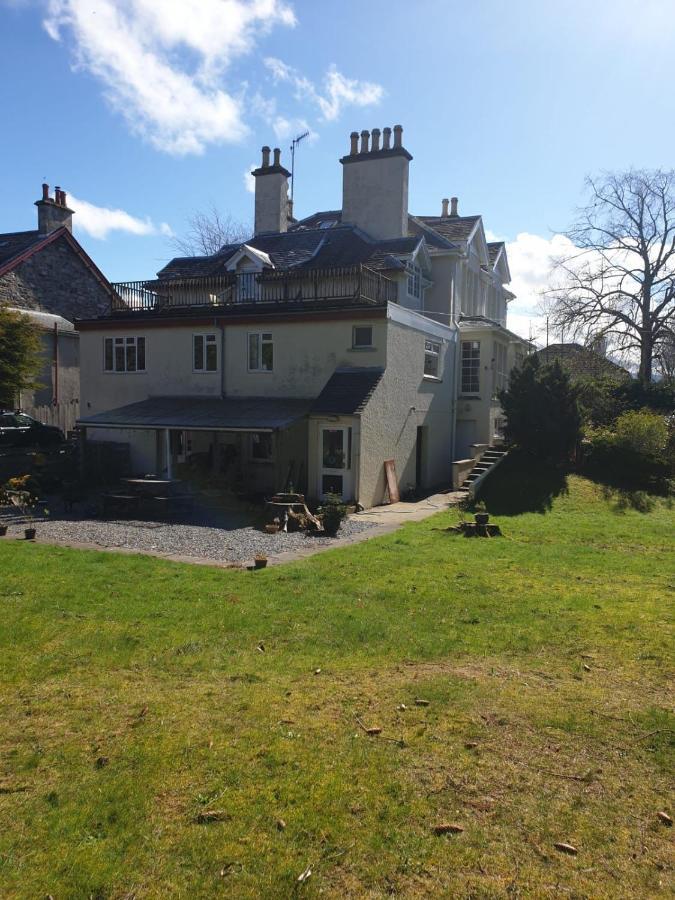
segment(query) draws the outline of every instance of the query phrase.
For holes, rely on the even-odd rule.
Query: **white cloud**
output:
[[[252,164],[244,171],[243,176],[244,185],[247,192],[255,195],[255,179],[251,172],[256,166]]]
[[[298,135],[310,131],[307,140],[311,143],[318,139],[318,135],[311,127],[305,119],[301,118],[287,118],[281,115],[277,115],[272,122],[272,127],[276,137],[280,141],[293,138]]]
[[[562,234],[555,234],[548,238],[522,231],[513,241],[507,241],[506,245],[509,267],[511,272],[512,280],[508,287],[516,295],[516,299],[509,304],[507,324],[510,329],[528,338],[531,330],[535,338],[543,336],[545,332],[545,318],[541,312],[541,293],[548,287],[551,265],[556,258],[568,254],[574,250],[574,244]],[[503,240],[491,234],[488,240]]]
[[[345,106],[356,106],[360,107],[378,104],[384,95],[384,88],[376,83],[347,78],[333,64],[326,72],[321,90],[297,70],[276,57],[267,57],[264,62],[271,73],[275,82],[287,82],[294,86],[297,100],[307,99],[319,108],[323,121],[333,121],[337,119]]]
[[[146,138],[157,148],[173,154],[201,153],[209,142],[238,142],[248,133],[242,117],[242,85],[235,91],[224,89],[221,82],[223,74],[233,60],[252,52],[259,37],[279,25],[289,27],[296,23],[292,8],[283,0],[177,0],[171,3],[152,0],[50,0],[44,25],[49,35],[57,42],[67,36],[73,39],[77,66],[92,74],[103,83],[108,101],[126,120],[131,129]]]
[[[173,233],[168,223],[155,224],[148,216],[144,219],[136,217],[121,209],[112,209],[105,207],[100,207],[77,198],[71,194],[68,198],[68,205],[76,214],[74,221],[74,227],[97,239],[105,240],[111,232],[118,231],[140,236],[162,235],[170,237]]]

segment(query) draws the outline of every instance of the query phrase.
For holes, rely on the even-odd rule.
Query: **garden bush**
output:
[[[587,438],[588,455],[587,464],[591,471],[604,479],[630,485],[648,487],[661,491],[668,490],[673,476],[673,450],[666,418],[650,410],[632,410],[621,414],[611,428],[588,429]]]

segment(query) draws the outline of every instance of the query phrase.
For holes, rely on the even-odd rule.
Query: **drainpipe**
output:
[[[451,416],[451,438],[452,454],[451,463],[457,458],[456,449],[457,416],[459,403],[459,396],[461,392],[461,336],[458,323],[455,319],[455,333],[456,337],[455,346],[454,373],[454,383],[455,387],[453,393]]]
[[[54,355],[53,353],[54,361],[53,395],[52,403],[55,407],[58,403],[59,395],[59,365],[58,326],[56,322],[54,322]]]
[[[225,398],[226,394],[225,361],[225,326],[221,323],[214,317],[214,327],[219,327],[221,334],[220,362],[221,372],[221,398]]]
[[[167,480],[170,480],[172,477],[172,463],[171,456],[170,435],[170,431],[168,428],[164,430],[165,440],[165,454],[166,464]]]

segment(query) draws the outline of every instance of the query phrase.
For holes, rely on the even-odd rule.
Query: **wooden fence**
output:
[[[73,402],[53,405],[46,405],[31,407],[22,407],[22,411],[44,424],[54,426],[60,428],[66,436],[74,430],[76,421],[79,415],[79,403]]]

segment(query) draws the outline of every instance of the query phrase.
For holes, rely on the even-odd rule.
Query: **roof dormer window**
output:
[[[409,296],[420,299],[422,294],[422,272],[420,266],[414,263],[409,263],[407,267],[407,292]]]

